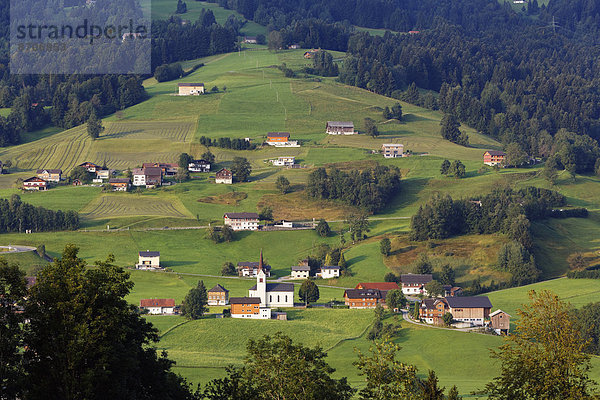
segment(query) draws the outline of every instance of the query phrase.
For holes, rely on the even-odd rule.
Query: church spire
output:
[[[260,252],[260,256],[259,261],[258,270],[262,270],[263,268],[263,253],[261,248]]]

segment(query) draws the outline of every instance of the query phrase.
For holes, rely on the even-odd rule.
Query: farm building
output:
[[[209,172],[211,167],[211,165],[208,161],[202,160],[194,160],[188,164],[188,171],[193,172]]]
[[[223,305],[227,305],[229,301],[229,291],[219,284],[214,286],[214,287],[207,291],[208,299],[208,305],[211,306]]]
[[[506,155],[507,154],[501,151],[492,150],[488,150],[490,151],[486,151],[483,155],[483,161],[485,165],[493,166],[502,164],[504,162]]]
[[[258,40],[256,36],[245,36],[243,40],[243,43],[248,44],[257,44]]]
[[[96,172],[96,170],[101,168],[100,166],[91,162],[85,162],[78,165],[79,167],[83,167],[87,172],[94,173]]]
[[[176,174],[178,170],[179,167],[177,163],[165,163],[156,162],[152,163],[143,163],[142,166],[143,169],[150,168],[160,168],[163,174],[167,176],[172,176]]]
[[[42,179],[48,182],[60,182],[60,181],[62,177],[62,170],[60,169],[38,169],[36,172],[37,177]]]
[[[231,317],[234,318],[271,319],[271,308],[261,306],[261,299],[257,297],[233,297],[230,299],[231,309]]]
[[[444,325],[443,317],[449,310],[446,300],[442,298],[443,299],[425,299],[420,303],[419,308],[419,315],[420,319],[429,324],[440,325]]]
[[[227,169],[223,168],[216,173],[215,178],[215,183],[220,184],[232,184],[233,182],[233,175],[231,171]]]
[[[139,269],[147,270],[160,269],[160,252],[156,251],[152,251],[146,250],[148,251],[141,251],[138,253],[139,257],[138,264],[136,264],[136,268]]]
[[[267,142],[269,145],[273,145],[286,143],[289,141],[290,135],[288,132],[268,132],[267,135]]]
[[[308,279],[310,276],[310,272],[311,268],[307,265],[306,266],[302,265],[303,266],[292,266],[291,269],[291,279]]]
[[[257,213],[241,212],[243,213],[228,213],[224,214],[224,224],[230,226],[234,231],[243,230],[258,230],[259,217]]]
[[[306,51],[303,56],[306,59],[312,59],[315,55],[317,51],[316,50],[312,50],[310,51]]]
[[[433,280],[433,276],[430,274],[402,274],[401,276],[402,292],[406,295],[414,295],[427,294],[424,288],[426,284]]]
[[[387,290],[369,289],[348,289],[344,291],[345,305],[352,309],[375,308],[378,304],[385,305],[385,299],[387,294]]]
[[[133,186],[144,186],[148,188],[159,186],[161,186],[162,182],[162,169],[158,167],[150,167],[146,168],[136,168],[132,171],[133,179]]]
[[[140,310],[147,310],[149,314],[154,315],[171,315],[175,314],[175,303],[174,299],[140,299]]]
[[[238,275],[241,277],[256,277],[258,273],[259,262],[238,262],[237,267]],[[270,275],[271,266],[265,264],[262,268],[268,278]]]
[[[48,182],[41,178],[37,177],[32,177],[23,181],[22,189],[25,190],[47,190],[48,186]]]
[[[179,83],[178,86],[179,92],[177,93],[181,96],[196,95],[204,94],[205,92],[204,84],[202,83]]]
[[[382,147],[382,153],[385,159],[386,158],[393,158],[402,157],[403,155],[403,144],[383,144]]]
[[[317,277],[321,277],[323,279],[330,279],[335,278],[340,276],[340,267],[338,266],[323,266],[317,274]]]
[[[444,293],[444,297],[451,297],[460,296],[462,293],[462,288],[460,287],[449,285],[443,285]]]
[[[103,180],[110,179],[110,170],[99,167],[100,168],[96,168],[95,172],[96,176],[96,179]]]
[[[359,132],[355,131],[353,122],[349,121],[328,121],[326,125],[326,133],[332,135],[353,135]]]
[[[109,183],[113,191],[126,191],[129,189],[130,185],[131,182],[129,178],[111,178],[110,180],[109,178]]]
[[[510,327],[510,318],[511,316],[507,313],[499,309],[489,314],[490,321],[490,327],[498,334],[508,334]]]
[[[449,311],[453,316],[453,320],[466,323],[472,326],[483,326],[485,321],[489,318],[492,305],[488,297],[484,296],[474,296],[470,297],[446,297],[445,300],[448,305]]]
[[[278,159],[271,160],[273,166],[293,166],[295,163],[295,157],[293,156],[283,156],[281,157],[276,158]]]
[[[300,47],[300,45],[295,43],[290,45],[289,44],[288,49],[299,49]]]

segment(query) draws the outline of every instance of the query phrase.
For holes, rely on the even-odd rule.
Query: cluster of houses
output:
[[[136,168],[132,170],[132,179],[113,177],[117,172],[90,162],[85,161],[77,166],[84,168],[87,172],[93,176],[92,183],[103,183],[108,182],[113,191],[127,191],[131,186],[138,187],[154,188],[162,185],[165,177],[174,176],[177,172],[179,168],[178,163],[165,163],[159,162],[147,163],[143,163],[141,168]],[[48,190],[49,184],[58,183],[63,179],[63,171],[60,169],[37,169],[36,176],[23,180],[22,189],[30,191],[35,190],[39,191],[44,190]],[[208,161],[202,160],[192,160],[188,166],[188,171],[193,172],[210,172],[211,165]],[[83,184],[79,179],[76,179],[71,183],[77,187]],[[231,183],[231,172],[229,172],[229,183]]]
[[[325,279],[331,279],[339,277],[341,268],[338,266],[323,266],[315,270],[311,269],[311,268],[307,259],[305,259],[296,266],[292,266],[291,269],[290,279],[308,279],[312,277],[320,278]]]

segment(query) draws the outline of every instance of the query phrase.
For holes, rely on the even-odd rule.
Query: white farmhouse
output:
[[[335,278],[340,276],[340,267],[338,266],[322,266],[320,272],[316,274],[323,279],[330,279]]]
[[[241,212],[243,213],[228,213],[224,214],[224,224],[230,226],[234,231],[243,230],[258,230],[259,217],[257,213]]]
[[[162,268],[160,266],[160,252],[156,251],[152,251],[146,250],[148,251],[141,251],[138,253],[139,257],[138,263],[136,264],[136,268],[138,269],[149,270]]]
[[[291,279],[308,279],[310,275],[310,266],[306,265],[303,265],[299,266],[292,266],[291,269]]]
[[[175,312],[175,303],[174,299],[140,299],[140,309],[147,310],[149,314],[156,315],[173,315]]]

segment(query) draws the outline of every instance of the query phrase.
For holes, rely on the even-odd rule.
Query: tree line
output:
[[[41,207],[22,202],[20,196],[16,195],[12,195],[10,199],[0,199],[0,232],[4,233],[15,232],[21,233],[27,230],[31,230],[35,232],[67,230],[75,230],[79,228],[80,221],[78,213],[71,210],[64,212],[60,210],[55,211]]]
[[[307,196],[318,199],[325,199],[340,200],[345,204],[358,206],[369,212],[377,212],[382,210],[400,191],[401,172],[397,167],[391,167],[378,165],[373,168],[361,171],[357,170],[345,172],[333,167],[329,172],[324,168],[318,168],[309,174],[306,190]]]
[[[229,149],[240,150],[252,150],[256,149],[256,144],[250,142],[244,139],[236,138],[222,137],[214,139],[202,135],[199,139],[200,144],[209,147],[217,147]]]

